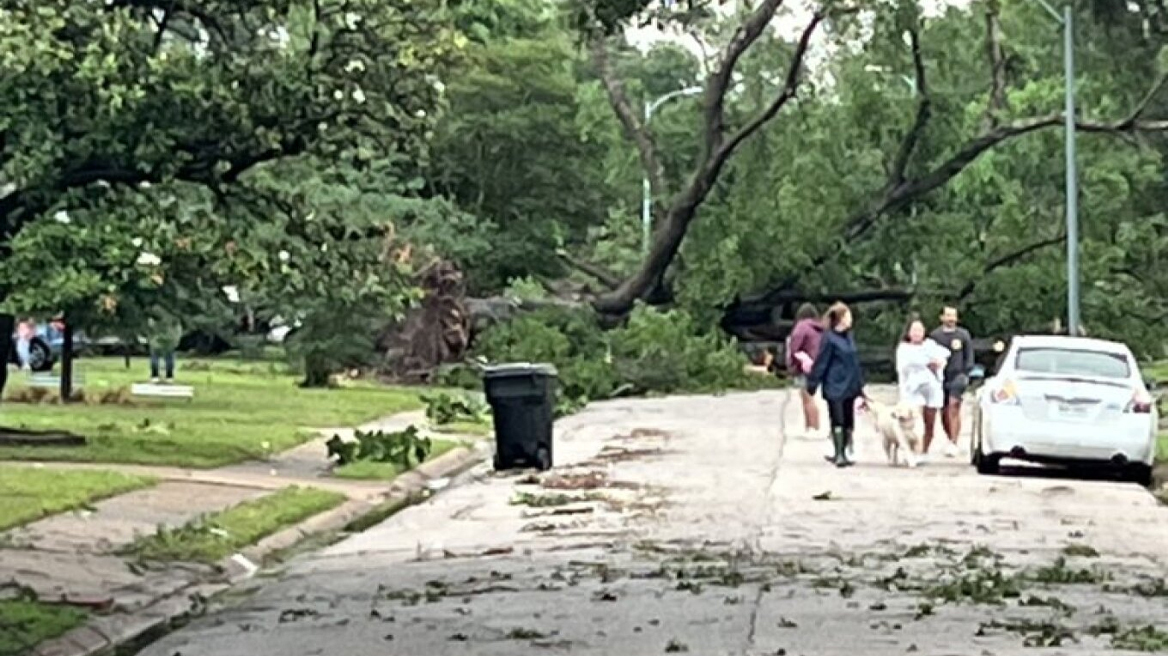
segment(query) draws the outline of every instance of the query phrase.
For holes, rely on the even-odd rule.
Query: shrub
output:
[[[357,462],[367,462],[388,463],[396,466],[402,470],[407,470],[425,461],[431,454],[433,447],[432,441],[427,437],[422,437],[416,427],[412,425],[403,430],[391,432],[377,431],[367,432],[355,431],[355,441],[345,441],[335,435],[326,443],[327,455],[330,460],[335,459],[338,466],[342,466]]]
[[[586,310],[543,310],[524,315],[486,331],[475,346],[474,354],[489,362],[546,362],[555,365],[559,374],[560,413],[571,412],[590,400],[603,399],[626,393],[645,393],[706,392],[759,384],[755,377],[748,377],[743,370],[746,360],[733,341],[718,334],[701,332],[690,315],[682,310],[661,311],[645,306],[637,306],[624,326],[608,332],[603,331],[592,313]]]
[[[611,333],[612,354],[622,381],[629,383],[639,392],[709,392],[741,386],[745,383],[744,366],[746,360],[731,340],[714,333],[701,334],[689,314],[681,310],[659,311],[639,305],[632,313],[627,324]]]
[[[550,363],[556,366],[559,376],[561,397],[569,399],[594,399],[610,397],[619,384],[609,356],[607,338],[593,316],[586,310],[548,309],[530,313],[491,328],[476,342],[474,354],[492,363],[513,362]]]
[[[465,394],[439,393],[420,397],[426,406],[426,417],[434,424],[439,426],[452,424],[458,422],[468,422],[475,423],[484,421],[488,412],[488,408],[482,400]]]

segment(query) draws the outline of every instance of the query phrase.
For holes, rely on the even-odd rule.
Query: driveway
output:
[[[857,466],[839,471],[822,461],[827,441],[783,437],[801,423],[797,400],[785,390],[758,393],[600,403],[557,424],[556,470],[542,475],[496,475],[483,467],[429,501],[334,546],[294,561],[275,577],[258,582],[255,594],[205,617],[144,650],[149,656],[314,655],[501,655],[553,653],[617,656],[648,654],[1030,654],[1035,646],[1051,647],[1050,654],[1107,652],[1120,648],[1168,648],[1168,513],[1142,488],[1122,483],[1037,477],[979,477],[966,460],[938,457],[917,470],[888,467],[868,420],[859,420]]]

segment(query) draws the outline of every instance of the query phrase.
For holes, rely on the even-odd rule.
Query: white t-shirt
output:
[[[930,339],[925,339],[922,343],[916,344],[905,342],[898,345],[896,352],[896,367],[899,387],[904,391],[916,390],[925,385],[941,383],[942,379],[943,364],[947,361],[950,354],[949,350]],[[935,361],[941,361],[942,365],[937,371],[929,368],[929,364]]]

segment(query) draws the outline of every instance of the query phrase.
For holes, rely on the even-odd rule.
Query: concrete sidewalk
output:
[[[1111,482],[977,476],[965,460],[940,458],[916,470],[887,467],[874,432],[863,418],[857,437],[858,466],[839,470],[823,462],[824,441],[785,439],[786,427],[800,424],[798,403],[788,391],[600,403],[557,424],[555,471],[537,476],[493,474],[484,464],[465,483],[328,549],[302,558],[240,606],[222,609],[147,648],[142,656],[285,656],[405,654],[498,656],[553,652],[602,656],[673,653],[714,654],[1030,654],[1032,644],[1063,645],[1050,653],[1098,653],[1114,644],[1113,638],[1162,619],[1162,598],[1154,596],[1168,571],[1168,513],[1141,488]]]
[[[352,435],[353,429],[322,432],[322,437],[265,461],[206,470],[93,463],[10,463],[31,467],[111,470],[157,477],[159,484],[94,503],[91,509],[52,516],[0,534],[0,580],[24,586],[35,592],[39,599],[82,606],[100,612],[86,629],[41,647],[41,654],[80,656],[132,639],[140,630],[186,610],[202,596],[256,572],[249,562],[259,564],[268,553],[289,547],[308,535],[339,530],[354,520],[383,506],[406,502],[424,492],[430,482],[459,472],[488,455],[482,444],[456,448],[388,482],[343,480],[330,477],[324,441],[333,434]],[[290,486],[310,487],[342,493],[347,501],[296,526],[288,527],[215,566],[183,563],[151,564],[134,562],[119,554],[141,536],[154,534],[160,527],[176,528],[247,501],[257,499]],[[413,424],[424,425],[422,413],[405,413],[362,425],[359,430],[399,430]],[[170,602],[165,613],[152,608],[165,600]]]

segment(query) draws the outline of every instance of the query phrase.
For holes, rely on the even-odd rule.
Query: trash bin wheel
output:
[[[550,450],[546,447],[541,447],[537,450],[536,457],[536,463],[539,470],[544,471],[549,470],[552,466]]]

